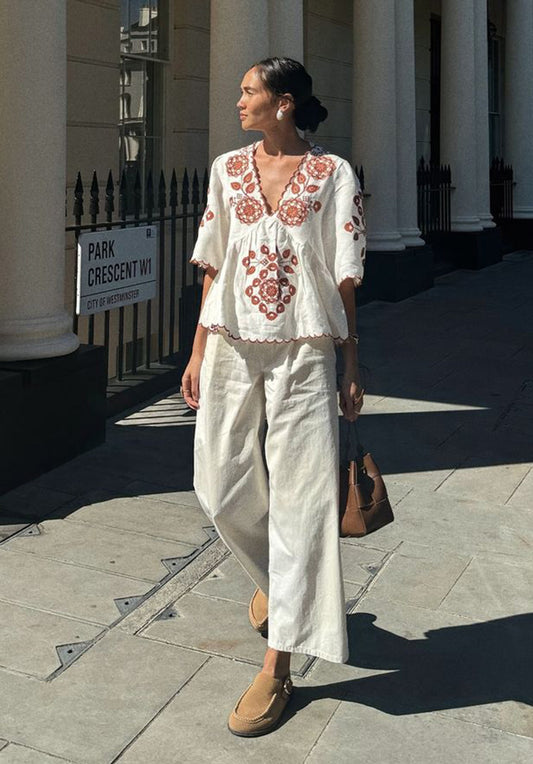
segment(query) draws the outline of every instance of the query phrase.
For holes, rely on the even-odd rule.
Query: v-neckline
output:
[[[310,147],[302,156],[296,168],[291,175],[282,192],[279,198],[275,209],[272,208],[263,191],[261,183],[261,177],[256,162],[255,156],[258,145],[262,141],[258,140],[252,144],[251,153],[251,162],[252,170],[254,174],[258,192],[264,204],[265,212],[268,217],[272,217],[277,214],[288,190],[292,183],[295,177],[300,171],[309,154],[311,153],[315,146],[313,142],[309,141]]]

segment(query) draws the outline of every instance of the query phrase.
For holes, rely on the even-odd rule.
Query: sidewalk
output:
[[[234,702],[259,669],[267,642],[248,625],[247,605],[254,587],[208,524],[192,489],[193,413],[176,392],[109,423],[107,443],[0,498],[0,764],[107,764],[244,763],[259,761],[324,764],[373,760],[379,764],[520,763],[533,761],[533,299],[533,252],[515,252],[483,271],[454,271],[439,278],[434,288],[397,304],[373,302],[358,310],[362,362],[371,369],[359,432],[382,469],[397,521],[367,539],[342,541],[350,642],[350,663],[339,665],[297,654],[293,663],[295,693],[282,727],[268,736],[249,740],[230,735],[225,722]]]

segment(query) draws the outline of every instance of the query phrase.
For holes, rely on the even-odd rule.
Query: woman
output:
[[[205,269],[200,317],[189,362],[182,377],[183,398],[197,413],[194,452],[194,487],[200,503],[219,534],[257,586],[249,608],[250,622],[269,637],[263,667],[236,703],[227,723],[232,733],[245,736],[261,735],[276,727],[291,693],[290,656],[295,651],[339,663],[348,659],[345,607],[338,527],[338,421],[335,344],[342,344],[345,365],[339,400],[344,416],[353,421],[363,406],[358,367],[354,288],[362,283],[366,241],[360,184],[348,161],[299,136],[297,128],[313,132],[328,112],[312,94],[312,79],[301,64],[289,58],[269,58],[255,63],[243,77],[238,105],[243,129],[263,132],[263,140],[217,156],[211,168],[207,202],[191,261]]]

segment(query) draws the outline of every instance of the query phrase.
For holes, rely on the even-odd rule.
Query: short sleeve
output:
[[[210,171],[207,195],[206,206],[198,228],[198,236],[189,262],[200,266],[204,269],[210,266],[219,271],[223,263],[228,240],[229,218],[224,205],[222,179],[220,175],[220,157],[215,157]]]
[[[352,278],[356,287],[360,286],[363,280],[366,250],[366,226],[365,222],[360,181],[349,163],[345,160],[338,169],[335,188],[335,243],[336,247],[334,264],[335,280],[337,285],[347,278]]]

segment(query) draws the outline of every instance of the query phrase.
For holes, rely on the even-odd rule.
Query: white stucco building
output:
[[[357,298],[398,300],[432,286],[434,273],[443,267],[484,267],[502,258],[502,231],[509,247],[533,248],[533,0],[165,0],[0,0],[1,153],[0,302],[0,383],[22,391],[42,358],[50,367],[64,359],[58,378],[64,378],[67,359],[73,374],[91,336],[95,345],[102,344],[101,313],[90,336],[85,321],[73,333],[75,251],[73,235],[65,240],[65,191],[67,187],[67,223],[72,221],[72,196],[78,170],[87,186],[95,169],[102,187],[110,169],[116,182],[124,168],[132,179],[138,170],[144,182],[147,172],[199,170],[200,176],[216,155],[257,139],[259,134],[242,132],[236,106],[241,78],[254,61],[273,54],[302,60],[313,78],[314,92],[329,110],[329,117],[310,138],[363,168],[368,244],[365,282]],[[449,231],[431,240],[421,231],[417,176],[420,158],[451,168]],[[495,220],[491,212],[490,164],[497,157],[513,167],[513,219]],[[124,343],[132,326],[131,313],[125,310]],[[114,376],[116,357],[109,352],[108,376]],[[116,324],[111,323],[110,349],[116,343]]]
[[[369,248],[369,278],[376,282],[376,297],[399,299],[430,284],[433,264],[418,224],[416,170],[420,157],[451,165],[451,228],[457,238],[450,248],[467,253],[466,262],[478,267],[497,258],[499,243],[490,211],[489,167],[492,157],[501,157],[514,168],[514,217],[523,243],[531,233],[533,214],[533,141],[529,140],[533,114],[533,0],[227,0],[47,0],[46,5],[33,0],[1,1],[6,6],[0,31],[3,55],[2,135],[9,136],[2,149],[2,206],[7,221],[0,234],[0,261],[3,275],[0,308],[0,357],[9,360],[71,353],[78,343],[70,330],[75,256],[72,248],[63,251],[63,210],[65,181],[72,190],[78,169],[87,179],[95,168],[103,178],[110,168],[118,178],[121,162],[157,169],[206,167],[215,155],[259,137],[242,131],[237,116],[240,79],[252,61],[270,55],[288,55],[303,61],[313,77],[315,92],[330,112],[313,138],[364,169]]]

